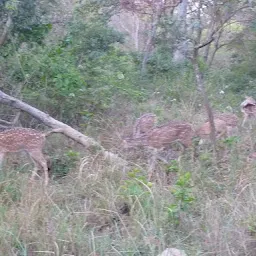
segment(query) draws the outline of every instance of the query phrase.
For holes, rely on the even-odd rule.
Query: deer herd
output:
[[[205,139],[209,138],[211,131],[211,126],[209,121],[205,123],[198,128],[194,130],[191,124],[183,121],[171,121],[161,126],[157,126],[157,118],[155,114],[147,113],[138,118],[133,127],[133,132],[131,136],[123,140],[122,146],[127,149],[141,146],[160,150],[169,148],[172,143],[179,142],[183,147],[183,149],[191,147],[194,137],[200,137],[201,139]],[[0,132],[0,164],[1,166],[5,153],[12,152],[26,151],[29,155],[34,163],[35,167],[31,177],[32,181],[35,177],[38,169],[43,169],[45,177],[45,185],[47,185],[49,180],[47,161],[43,153],[43,148],[45,143],[46,137],[55,132],[61,132],[61,129],[55,129],[49,132],[45,133],[33,129],[25,128],[15,128]],[[216,134],[216,138],[219,138],[233,135],[238,126],[239,120],[235,114],[228,113],[214,114],[214,121]],[[256,101],[251,97],[246,97],[245,101],[241,103],[241,111],[244,116],[242,123],[242,127],[251,119],[256,119]],[[250,158],[256,158],[256,153],[251,153]]]
[[[209,120],[194,130],[190,123],[179,121],[171,121],[161,126],[157,126],[157,117],[153,114],[149,113],[143,115],[137,119],[133,129],[133,133],[130,137],[123,139],[123,147],[127,149],[141,146],[156,149],[160,149],[162,150],[168,148],[173,143],[178,142],[182,144],[184,149],[192,146],[193,138],[198,137],[203,140],[210,138],[211,130],[211,126]],[[239,119],[235,114],[229,113],[223,113],[219,114],[214,114],[213,119],[215,130],[216,139],[227,137],[237,134]],[[251,97],[246,97],[245,101],[243,101],[240,107],[243,114],[242,128],[251,119],[256,119],[256,101]],[[255,154],[254,153],[256,159],[256,152]]]

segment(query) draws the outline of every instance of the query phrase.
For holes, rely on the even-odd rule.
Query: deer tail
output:
[[[52,134],[53,133],[63,133],[64,131],[64,129],[62,128],[58,128],[54,129],[48,132],[44,133],[45,137],[46,137]]]

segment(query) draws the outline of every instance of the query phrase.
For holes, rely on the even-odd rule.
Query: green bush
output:
[[[132,57],[114,47],[113,43],[122,41],[121,35],[112,29],[96,24],[91,27],[83,24],[78,29],[84,29],[82,34],[73,32],[59,45],[48,47],[41,46],[34,44],[33,48],[24,49],[13,55],[9,55],[5,57],[6,66],[4,67],[6,74],[13,83],[24,83],[23,92],[24,100],[31,104],[65,122],[79,125],[84,120],[98,112],[104,111],[110,107],[114,106],[117,100],[128,98],[130,100],[142,98],[143,94],[137,86],[138,76],[137,67]],[[67,43],[67,38],[71,40]]]
[[[79,159],[79,153],[71,150],[62,155],[63,156],[54,157],[51,161],[51,173],[54,179],[56,179],[64,177],[74,168],[75,168],[76,164]]]

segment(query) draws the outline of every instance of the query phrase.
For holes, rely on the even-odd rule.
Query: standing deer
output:
[[[142,147],[150,148],[154,150],[154,153],[149,175],[149,179],[151,178],[155,163],[156,157],[156,152],[159,150],[163,150],[169,148],[173,143],[178,142],[183,146],[183,153],[185,150],[185,148],[192,146],[192,140],[194,133],[191,125],[184,122],[173,121],[161,126],[153,128],[146,133],[141,135],[137,137],[130,137],[123,140],[123,147],[126,149],[143,146]],[[159,158],[163,161],[165,159]]]
[[[0,132],[0,166],[2,166],[3,159],[6,153],[13,152],[26,151],[29,155],[34,163],[35,167],[31,179],[34,179],[36,172],[38,168],[42,168],[44,172],[45,176],[45,185],[47,185],[49,181],[47,161],[42,151],[45,143],[46,137],[50,135],[51,133],[62,132],[62,129],[55,129],[49,132],[45,133],[32,129],[28,128],[16,128]]]
[[[155,114],[149,113],[145,113],[147,114],[144,114],[136,120],[136,121],[133,127],[133,137],[136,138],[140,137],[141,135],[145,134],[152,129],[156,125],[157,121],[157,117]]]
[[[190,124],[184,122],[173,121],[161,126],[155,127],[150,130],[144,134],[137,137],[131,137],[127,138],[123,141],[124,148],[131,148],[140,146],[161,149],[167,148],[172,143],[177,141],[181,143],[185,147],[189,147],[192,143],[193,132],[192,127]]]
[[[240,106],[241,106],[241,112],[243,113],[244,117],[242,124],[242,126],[243,128],[248,119],[252,118],[256,118],[256,101],[251,97],[246,96],[245,99],[246,97],[245,101],[242,102]]]

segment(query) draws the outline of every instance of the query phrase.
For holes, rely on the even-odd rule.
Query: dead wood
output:
[[[6,94],[0,90],[0,103],[4,104],[9,106],[20,110],[26,112],[42,122],[46,125],[54,129],[59,129],[59,133],[60,132],[70,138],[87,148],[92,147],[97,151],[102,153],[105,159],[108,159],[112,161],[120,160],[124,161],[118,156],[110,152],[105,150],[99,143],[92,138],[85,135],[66,124],[59,121],[55,119],[49,115],[26,103],[18,99]]]

